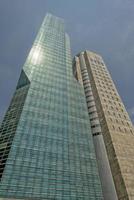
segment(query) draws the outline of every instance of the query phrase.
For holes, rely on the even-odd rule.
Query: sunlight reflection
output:
[[[40,47],[33,47],[30,53],[30,59],[32,64],[36,65],[37,64],[41,64],[41,63],[43,59],[43,55],[42,48]]]

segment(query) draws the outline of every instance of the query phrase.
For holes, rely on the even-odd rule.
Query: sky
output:
[[[46,13],[49,12],[64,19],[65,20],[66,30],[70,36],[71,42],[72,56],[83,50],[90,50],[96,52],[102,56],[115,83],[121,97],[133,122],[134,122],[134,44],[134,0],[0,0],[0,121],[1,121],[6,111],[16,87],[17,81],[24,63],[37,33],[44,18]]]

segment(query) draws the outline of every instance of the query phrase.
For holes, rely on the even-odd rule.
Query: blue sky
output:
[[[86,49],[97,52],[102,55],[115,83],[121,97],[129,113],[131,118],[134,121],[134,66],[134,1],[132,0],[90,0],[1,0],[0,3],[0,58],[0,120],[2,119],[13,94],[22,67],[40,26],[45,16],[46,12],[49,12],[60,17],[64,18],[66,26],[66,31],[69,33],[71,41],[72,55]]]

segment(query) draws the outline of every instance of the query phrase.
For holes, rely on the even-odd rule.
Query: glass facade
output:
[[[82,199],[99,200],[103,199],[100,181],[98,173],[97,165],[90,126],[84,91],[82,87],[73,76],[72,69],[72,63],[70,49],[70,43],[68,35],[65,33],[63,20],[49,14],[45,18],[26,61],[23,68],[14,96],[5,117],[0,130],[1,135],[0,152],[1,160],[5,163],[0,165],[1,174],[0,189],[0,197],[5,198],[27,199],[27,198],[59,200],[70,199]],[[6,159],[2,160],[6,154]],[[12,127],[9,126],[11,122]],[[7,152],[7,147],[9,147]]]

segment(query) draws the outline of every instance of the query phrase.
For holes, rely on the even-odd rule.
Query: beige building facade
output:
[[[133,125],[131,121],[120,97],[104,62],[101,56],[95,53],[88,51],[84,51],[77,55],[74,59],[73,71],[75,76],[79,82],[83,85],[85,93],[87,104],[90,121],[91,125],[98,164],[100,176],[102,182],[102,186],[104,195],[104,199],[113,200],[117,199],[122,200],[134,200],[134,130]]]

